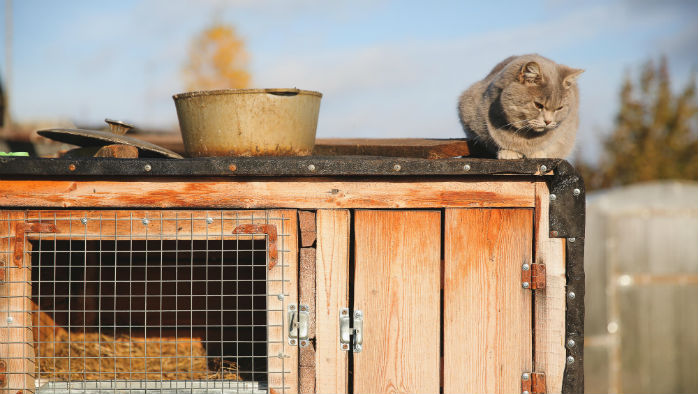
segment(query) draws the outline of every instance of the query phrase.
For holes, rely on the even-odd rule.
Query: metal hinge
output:
[[[521,275],[521,284],[523,288],[535,290],[540,289],[544,289],[546,286],[546,266],[543,264],[532,264],[524,263],[521,268],[522,272]]]
[[[309,307],[303,303],[298,306],[294,304],[290,304],[288,307],[288,344],[294,346],[298,345],[301,347],[306,347],[309,343],[308,339],[309,333]]]
[[[340,344],[341,350],[348,351],[351,344],[353,348],[353,352],[357,353],[362,351],[363,337],[363,314],[361,310],[355,310],[353,314],[353,328],[350,327],[350,314],[348,308],[342,308],[340,311],[340,315],[339,319],[340,323]]]
[[[545,374],[540,372],[524,372],[521,376],[521,394],[542,394],[546,393],[546,383]]]
[[[546,394],[546,382],[544,373],[526,372],[521,375],[521,394]]]

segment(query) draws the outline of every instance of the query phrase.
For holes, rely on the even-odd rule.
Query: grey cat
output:
[[[578,124],[578,90],[576,79],[584,70],[567,67],[535,54],[520,56],[512,56],[499,63],[484,79],[472,85],[460,96],[458,107],[460,120],[468,138],[482,143],[488,152],[497,154],[498,159],[539,158],[565,158],[573,148]]]

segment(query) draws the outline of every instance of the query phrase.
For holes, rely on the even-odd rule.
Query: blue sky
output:
[[[512,54],[539,53],[560,63],[587,70],[580,78],[581,114],[578,149],[585,158],[594,159],[598,151],[598,138],[612,127],[620,85],[626,72],[638,71],[644,61],[665,54],[669,58],[672,80],[677,87],[697,72],[697,2],[676,0],[558,1],[446,1],[442,2],[380,1],[333,2],[317,0],[283,1],[230,0],[64,1],[14,0],[13,21],[12,113],[16,121],[69,119],[81,123],[99,124],[105,117],[124,119],[145,128],[176,128],[177,118],[171,95],[183,91],[182,69],[192,37],[215,21],[232,25],[244,40],[251,58],[249,66],[254,87],[296,87],[324,92],[318,128],[318,137],[418,137],[451,138],[464,136],[456,115],[456,99],[470,84],[484,77],[493,65]],[[0,72],[7,71],[4,51],[0,56]],[[0,21],[5,22],[5,7],[0,10]],[[0,35],[4,43],[4,25]]]

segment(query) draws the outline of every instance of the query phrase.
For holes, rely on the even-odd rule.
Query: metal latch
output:
[[[309,307],[303,303],[298,306],[294,304],[290,304],[288,307],[288,344],[294,346],[298,343],[300,347],[306,347],[309,343],[308,339],[309,335]]]
[[[363,314],[361,310],[355,310],[353,316],[353,328],[350,327],[350,314],[348,308],[342,308],[340,311],[340,315],[339,319],[340,323],[340,342],[341,350],[348,351],[351,344],[353,347],[353,352],[357,353],[362,351],[363,337]]]

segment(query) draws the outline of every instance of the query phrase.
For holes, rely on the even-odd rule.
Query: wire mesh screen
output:
[[[188,392],[217,390],[223,392],[267,392],[271,381],[283,381],[285,368],[272,370],[268,364],[270,349],[284,346],[281,328],[284,320],[282,304],[272,307],[269,298],[280,299],[285,295],[286,278],[268,275],[275,264],[284,267],[285,237],[282,222],[287,219],[262,211],[147,211],[127,211],[53,212],[29,211],[18,218],[4,217],[2,250],[5,263],[0,307],[6,326],[0,334],[0,349],[9,380],[5,386],[18,385],[17,390],[36,389],[40,392],[161,391]]]

